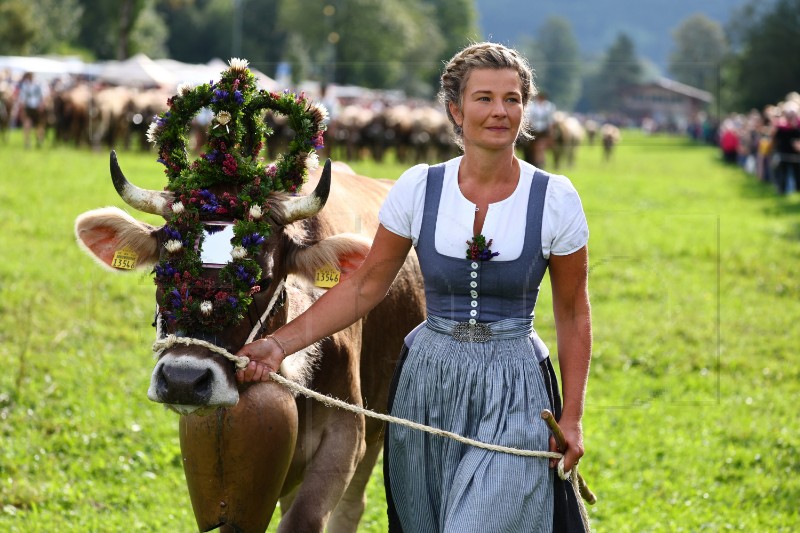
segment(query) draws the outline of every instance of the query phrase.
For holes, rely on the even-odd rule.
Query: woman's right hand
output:
[[[250,343],[244,346],[235,355],[248,357],[251,360],[245,368],[237,370],[236,375],[237,381],[241,383],[260,381],[270,381],[270,373],[279,371],[280,365],[285,357],[285,354],[283,349],[276,339],[271,337],[267,337]]]

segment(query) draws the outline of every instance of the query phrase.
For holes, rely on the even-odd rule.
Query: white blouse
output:
[[[542,251],[545,258],[551,255],[569,255],[588,243],[588,227],[580,199],[573,185],[565,176],[551,175],[547,187],[542,224]],[[482,232],[487,240],[492,239],[491,250],[500,254],[491,261],[509,261],[518,258],[521,254],[524,242],[527,208],[535,167],[520,160],[520,178],[514,192],[507,198],[489,205]],[[463,196],[458,185],[458,172],[461,156],[445,162],[445,171],[435,235],[435,249],[445,256],[461,258],[466,256],[467,241],[471,240],[476,205]],[[416,247],[423,219],[428,164],[419,164],[405,171],[391,189],[379,212],[380,223],[391,232],[410,239]]]

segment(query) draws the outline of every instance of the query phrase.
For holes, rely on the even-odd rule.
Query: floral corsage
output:
[[[476,234],[471,241],[465,241],[468,246],[466,253],[466,259],[475,260],[487,261],[496,256],[499,255],[499,252],[492,252],[490,248],[492,242],[492,238],[487,242],[485,237],[481,234]]]

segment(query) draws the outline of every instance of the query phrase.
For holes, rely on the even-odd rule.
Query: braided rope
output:
[[[266,309],[252,330],[244,344],[248,344],[252,342],[264,323],[267,317],[271,312],[276,302],[284,288],[284,280],[281,279]]]
[[[564,470],[564,454],[558,452],[530,450],[491,444],[465,437],[455,433],[385,414],[380,413],[319,393],[290,380],[274,372],[270,372],[269,376],[274,381],[297,393],[318,401],[325,405],[379,420],[426,432],[435,435],[450,438],[462,443],[486,450],[528,457],[535,457],[559,459],[557,471],[560,478],[571,483],[576,497],[583,522],[589,531],[589,518],[584,502],[580,495],[580,489],[578,483],[578,467],[576,463],[569,472]],[[199,339],[170,335],[165,338],[156,341],[152,347],[157,358],[167,349],[177,344],[202,346],[234,362],[238,369],[246,368],[250,360],[248,357],[235,355],[220,347]]]
[[[156,340],[153,345],[153,351],[156,358],[160,358],[164,351],[178,344],[189,346],[194,345],[201,346],[226,358],[234,362],[238,370],[246,367],[250,360],[247,356],[237,356],[218,346],[204,340],[188,337],[179,337],[173,334],[171,334],[161,339]]]
[[[285,378],[274,372],[270,374],[270,378],[278,383],[295,392],[316,400],[326,405],[391,423],[426,432],[435,435],[450,438],[462,443],[486,450],[528,457],[554,458],[559,459],[557,470],[560,479],[571,482],[583,522],[589,529],[589,517],[584,503],[580,495],[580,489],[578,483],[578,467],[576,463],[569,472],[564,470],[564,454],[557,452],[530,450],[491,444],[465,437],[455,433],[385,414],[375,412],[314,391]]]

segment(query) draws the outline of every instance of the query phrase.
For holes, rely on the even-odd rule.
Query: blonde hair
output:
[[[500,44],[488,42],[471,44],[454,55],[445,66],[440,83],[439,99],[444,106],[446,115],[451,124],[456,144],[463,150],[463,131],[458,125],[450,112],[449,105],[452,101],[460,110],[462,104],[463,93],[472,70],[477,69],[510,69],[516,71],[520,80],[523,108],[527,107],[529,101],[537,92],[533,79],[533,72],[527,60],[517,51]],[[520,133],[520,138],[530,139],[526,117],[524,112]]]

